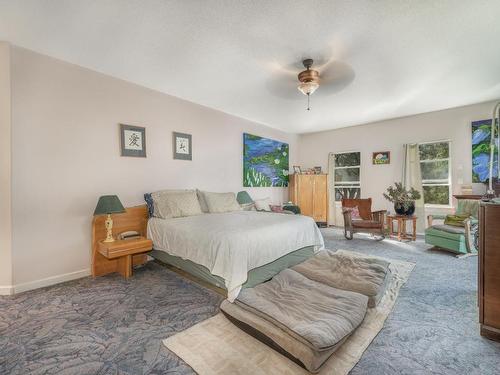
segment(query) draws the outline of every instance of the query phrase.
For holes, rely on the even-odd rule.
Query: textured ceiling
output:
[[[257,1],[211,0],[151,1],[98,0],[48,1],[0,0],[0,39],[30,49],[229,113],[287,131],[301,133],[330,129],[486,101],[500,97],[500,1],[476,0],[420,1],[303,1],[277,0]],[[300,61],[306,57],[314,58],[332,83],[319,88],[311,98],[311,112],[306,111],[306,98],[296,90],[295,74],[301,70]]]

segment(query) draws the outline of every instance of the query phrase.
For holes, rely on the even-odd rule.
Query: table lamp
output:
[[[113,222],[110,214],[118,213],[122,213],[126,211],[119,199],[116,195],[106,195],[99,198],[97,205],[94,212],[94,216],[99,215],[107,214],[107,218],[105,222],[105,226],[107,231],[107,238],[102,242],[111,242],[115,241],[112,235]]]

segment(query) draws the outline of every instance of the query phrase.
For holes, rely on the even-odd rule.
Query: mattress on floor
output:
[[[309,279],[289,268],[278,274],[270,281],[252,288],[243,289],[234,303],[223,301],[221,309],[231,321],[252,335],[285,355],[312,372],[317,372],[322,365],[362,322],[366,313],[368,298],[362,294],[336,289]]]
[[[385,291],[390,275],[389,264],[386,260],[347,254],[348,252],[337,253],[327,250],[322,250],[313,257],[291,268],[310,279],[334,288],[356,292],[369,297],[368,306],[373,308],[377,305]]]
[[[280,328],[266,320],[244,309],[236,304],[226,300],[221,303],[221,310],[228,319],[239,328],[288,358],[309,371],[315,373],[319,371],[321,367],[327,360],[344,342],[348,336],[339,342],[337,346],[331,348],[331,349],[319,352],[314,350],[309,346],[291,336]]]

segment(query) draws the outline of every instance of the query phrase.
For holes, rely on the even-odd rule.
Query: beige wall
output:
[[[298,137],[280,132],[252,122],[150,90],[17,47],[12,47],[13,149],[13,272],[15,284],[27,284],[15,290],[30,289],[30,282],[47,278],[42,284],[86,275],[90,264],[90,224],[98,196],[106,194],[117,194],[125,206],[143,204],[143,193],[166,188],[198,188],[211,191],[238,191],[242,189],[242,133],[247,132],[289,142],[291,153],[290,163],[294,164]],[[147,127],[147,158],[120,157],[118,123],[138,125]],[[193,161],[172,160],[172,130],[193,134]],[[279,188],[248,189],[253,197],[271,197],[276,203],[287,199],[287,189]]]
[[[10,47],[8,43],[0,42],[0,294],[9,294],[11,290],[12,278],[11,243],[11,94],[10,59]]]
[[[383,198],[382,194],[389,185],[401,179],[403,151],[402,147],[404,143],[411,143],[441,140],[451,140],[452,173],[453,193],[460,193],[460,184],[470,184],[472,179],[471,144],[471,121],[491,118],[493,102],[485,103],[379,122],[360,126],[344,128],[336,130],[302,135],[300,139],[299,164],[306,167],[321,165],[325,171],[328,166],[328,154],[346,151],[360,151],[362,160],[361,173],[361,191],[363,197],[373,197],[375,209],[393,209],[392,205]],[[378,151],[391,151],[391,165],[372,165],[372,153]],[[478,184],[475,189],[482,192],[483,186]],[[336,217],[331,211],[331,218]]]

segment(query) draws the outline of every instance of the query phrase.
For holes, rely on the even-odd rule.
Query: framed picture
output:
[[[293,170],[295,174],[300,174],[302,173],[301,168],[300,166],[293,166]]]
[[[185,160],[192,160],[192,135],[188,134],[173,132],[173,155],[174,159]]]
[[[373,153],[373,157],[372,159],[373,165],[379,165],[390,164],[390,151],[382,151],[380,152],[375,152]]]
[[[322,174],[322,167],[320,166],[316,166],[312,169],[314,169],[315,174]]]
[[[146,157],[146,139],[145,128],[131,125],[120,124],[121,153],[121,156],[142,157]]]

